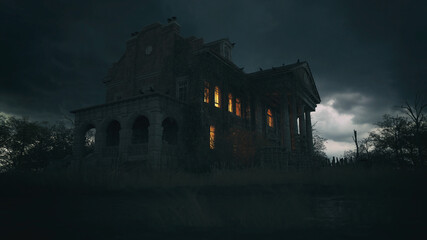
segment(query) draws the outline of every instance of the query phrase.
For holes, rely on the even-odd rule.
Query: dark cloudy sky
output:
[[[0,79],[0,112],[21,116],[25,115],[35,120],[58,119],[71,110],[103,102],[105,93],[102,80],[111,64],[120,58],[130,34],[153,22],[166,23],[167,18],[176,15],[181,26],[181,35],[203,37],[206,42],[225,37],[236,43],[233,53],[233,61],[248,72],[294,62],[298,59],[309,61],[322,101],[312,119],[320,134],[328,139],[328,155],[338,155],[350,147],[352,130],[357,128],[362,136],[371,130],[384,113],[393,113],[406,99],[411,100],[416,92],[424,96],[427,91],[427,22],[426,18],[427,4],[420,1],[304,1],[257,1],[253,0],[227,1],[135,1],[77,1],[18,1],[2,0],[0,4],[0,46],[1,50]]]

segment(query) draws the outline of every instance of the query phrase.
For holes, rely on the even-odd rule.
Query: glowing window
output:
[[[214,149],[215,147],[215,127],[211,125],[210,128],[210,134],[209,143],[210,149]]]
[[[267,123],[269,127],[273,127],[274,126],[273,123],[273,117],[271,109],[267,109]]]
[[[233,112],[233,98],[231,93],[229,93],[228,98],[228,110],[229,112]]]
[[[221,103],[220,90],[218,86],[215,86],[214,97],[214,103],[215,107],[221,108],[220,107]]]
[[[204,101],[205,103],[209,103],[209,82],[206,82],[205,80],[204,85]]]
[[[241,103],[239,98],[236,98],[236,104],[235,102],[236,108],[236,115],[240,117],[241,117]]]

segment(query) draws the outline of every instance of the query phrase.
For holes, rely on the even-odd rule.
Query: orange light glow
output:
[[[209,103],[209,82],[204,82],[204,101],[205,103]]]
[[[236,115],[240,117],[241,117],[241,106],[240,99],[238,98],[236,98],[236,104],[235,102],[236,106]]]
[[[211,125],[210,128],[210,134],[209,143],[210,149],[214,149],[215,147],[215,127]]]
[[[220,107],[221,103],[220,90],[218,86],[215,86],[214,97],[214,103],[215,107],[221,108]]]
[[[228,110],[229,112],[233,112],[233,98],[231,93],[229,93],[228,98]]]
[[[274,126],[273,121],[273,117],[271,109],[267,109],[267,123],[269,127],[273,127]]]

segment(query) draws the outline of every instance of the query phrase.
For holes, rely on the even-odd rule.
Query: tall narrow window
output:
[[[204,101],[205,103],[209,103],[209,82],[206,82],[205,80],[204,85]]]
[[[228,96],[228,110],[229,112],[233,112],[233,98],[231,93],[229,93]]]
[[[273,117],[271,109],[267,109],[267,123],[269,127],[273,127],[274,126],[273,121]]]
[[[240,117],[241,117],[241,103],[239,98],[236,98],[236,104],[235,102],[236,108],[236,115]]]
[[[187,99],[188,85],[188,81],[186,77],[182,77],[177,80],[177,91],[178,99],[181,101],[186,101]]]
[[[214,97],[214,103],[215,107],[216,107],[220,108],[221,104],[220,90],[218,86],[215,86]]]
[[[215,147],[215,128],[212,124],[210,127],[210,134],[209,143],[210,149],[214,149]]]
[[[251,115],[250,117],[251,113],[250,111],[250,107],[249,102],[246,106],[246,111],[245,115],[246,119],[250,119]]]

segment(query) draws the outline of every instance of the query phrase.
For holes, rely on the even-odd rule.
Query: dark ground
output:
[[[226,186],[148,187],[137,189],[108,189],[83,185],[35,184],[30,178],[22,179],[18,177],[2,176],[0,184],[2,190],[0,194],[0,239],[269,239],[273,238],[282,239],[427,239],[426,232],[427,194],[425,173],[417,173],[418,178],[411,176],[404,181],[389,180],[389,184],[373,182],[370,186],[351,184],[327,184],[321,183],[299,184],[291,183],[264,185]]]

